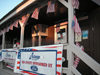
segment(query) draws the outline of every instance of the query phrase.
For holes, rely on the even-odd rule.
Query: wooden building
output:
[[[82,75],[79,73],[82,73],[84,75],[96,75],[100,74],[100,41],[99,37],[100,39],[99,31],[100,33],[99,27],[100,27],[99,23],[100,24],[99,18],[100,20],[100,0],[98,4],[97,5],[97,1],[87,0],[79,0],[80,5],[79,8],[80,9],[73,9],[72,5],[71,4],[71,0],[58,0],[55,5],[55,9],[56,9],[54,13],[46,13],[48,0],[43,0],[41,3],[41,0],[25,0],[17,6],[11,11],[1,19],[0,24],[0,29],[1,31],[8,27],[15,21],[19,19],[21,19],[22,16],[29,14],[27,21],[24,26],[20,26],[22,25],[19,23],[18,24],[18,28],[14,27],[13,30],[9,30],[9,32],[3,33],[4,34],[0,36],[1,41],[2,39],[2,43],[0,41],[0,45],[1,43],[2,45],[2,49],[7,48],[13,48],[13,44],[15,43],[15,40],[20,41],[20,48],[27,47],[31,47],[44,45],[59,44],[64,44],[65,47],[64,48],[63,57],[65,57],[65,62],[63,62],[63,73],[66,75]],[[74,45],[73,44],[76,42],[74,37],[76,37],[72,29],[72,21],[74,13],[77,17],[82,31],[81,41],[78,42],[82,45],[83,45],[85,50],[84,51],[82,54],[84,54],[84,52],[87,54],[86,57],[79,55],[81,59],[83,61],[80,61],[78,66],[77,69],[71,67],[73,64],[73,59],[71,58],[74,58],[72,54],[74,53],[74,54],[78,55],[77,53],[79,53],[77,50],[75,54],[74,51],[70,54],[71,49],[75,48],[68,45]],[[32,14],[35,9],[41,7],[42,7],[39,12],[39,19],[37,20],[31,17]],[[58,27],[60,28],[61,32],[59,33],[56,32]],[[63,38],[62,39],[60,34],[63,34]],[[95,62],[92,58],[96,60],[97,61],[95,64]],[[57,27],[58,23],[60,26]],[[89,59],[87,59],[86,58],[89,56]],[[67,45],[68,46],[68,50],[67,48]],[[88,60],[90,61],[88,62],[87,60]],[[69,58],[67,57],[70,56]],[[60,37],[60,41],[59,39]],[[70,46],[70,50],[69,48]],[[77,70],[78,68],[78,72]],[[85,35],[87,36],[84,36]],[[97,66],[99,67],[96,67]],[[66,68],[67,67],[69,68]]]

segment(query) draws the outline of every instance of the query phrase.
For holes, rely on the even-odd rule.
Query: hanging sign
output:
[[[51,45],[49,46],[45,46],[35,47],[20,49],[17,55],[16,61],[15,65],[14,72],[19,73],[20,73],[28,75],[54,75],[61,74],[62,68],[62,53],[63,45]]]

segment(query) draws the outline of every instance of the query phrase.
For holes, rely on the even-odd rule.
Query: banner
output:
[[[59,44],[61,45],[56,45],[42,46],[36,47],[24,48],[19,50],[17,55],[14,71],[15,73],[19,73],[27,75],[61,75],[62,71],[62,55],[63,45]]]
[[[17,52],[15,50],[11,49],[6,49],[8,50],[4,49],[2,51],[2,60],[11,66],[14,67],[16,58]]]
[[[0,61],[2,61],[2,51],[0,51]]]

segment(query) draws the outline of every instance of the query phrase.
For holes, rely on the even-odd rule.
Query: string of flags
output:
[[[72,5],[74,9],[79,9],[79,1],[77,0],[72,0]]]
[[[75,15],[74,16],[72,22],[72,28],[76,34],[77,33],[79,35],[81,35],[81,29],[79,25],[78,21]]]
[[[79,57],[75,55],[75,58],[74,63],[73,63],[75,68],[77,68],[78,65],[80,61],[80,58]],[[82,51],[84,51],[84,47],[82,46],[80,46],[80,45],[77,41],[76,46],[81,48]]]
[[[38,19],[39,12],[39,8],[36,8],[33,13],[31,17],[37,19]]]
[[[18,22],[21,21],[23,23],[25,23],[26,19],[27,19],[25,15],[24,17],[23,15],[22,20],[17,20],[8,27],[1,31],[0,34],[1,35],[5,32],[9,32],[9,30],[13,30],[13,26],[14,27],[18,28]],[[52,0],[48,1],[47,14],[50,13],[56,12],[55,11],[55,4],[56,0]],[[81,31],[79,25],[77,21],[76,17],[75,15],[73,21],[72,26],[75,32],[80,33]],[[31,18],[33,18],[38,19],[39,17],[38,18],[39,12],[39,8],[36,8],[33,12]],[[74,9],[78,9],[79,7],[79,1],[77,0],[72,0],[72,5]],[[59,28],[58,26],[58,30],[59,32]]]

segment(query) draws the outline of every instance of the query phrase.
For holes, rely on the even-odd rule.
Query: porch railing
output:
[[[100,75],[100,64],[97,62],[87,54],[80,49],[80,48],[73,44],[74,45],[68,45],[67,48],[67,54],[68,52],[67,57],[69,63],[68,64],[68,68],[63,68],[63,72],[66,73],[68,75],[75,75],[73,74],[78,75],[82,75],[73,65],[74,57],[74,53],[76,55],[86,64],[99,75]],[[66,72],[65,70],[67,70],[67,73]]]
[[[74,53],[76,55],[86,64],[92,69],[99,75],[100,75],[100,64],[97,62],[87,54],[80,49],[82,48],[80,48],[73,44],[74,45],[64,45],[64,48],[67,48],[67,56],[68,64],[68,68],[64,67],[63,66],[62,72],[68,75],[82,75],[74,66],[73,64],[74,60]],[[66,63],[66,65],[67,65],[67,64]]]

